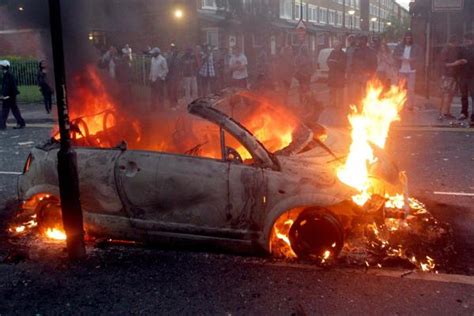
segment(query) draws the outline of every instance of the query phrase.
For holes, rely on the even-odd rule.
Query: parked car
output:
[[[263,251],[269,253],[274,252],[275,223],[281,219],[296,218],[311,229],[310,233],[292,234],[292,246],[297,255],[318,255],[330,246],[336,256],[344,244],[344,237],[357,208],[350,200],[355,191],[338,180],[335,172],[348,150],[351,138],[341,131],[316,125],[310,128],[302,124],[296,130],[291,145],[272,153],[241,124],[217,109],[217,99],[201,98],[189,104],[188,112],[216,126],[222,153],[219,158],[198,157],[191,154],[180,154],[155,151],[131,150],[125,147],[107,148],[76,147],[80,190],[86,232],[89,236],[142,241],[175,241],[212,243],[241,251]],[[59,193],[57,167],[58,142],[53,139],[46,144],[33,149],[26,162],[24,172],[19,179],[19,199],[23,201],[24,211],[34,213],[41,227],[42,223],[59,216]],[[377,152],[383,173],[371,175],[390,187],[399,187],[397,169],[381,152]],[[252,155],[250,159],[244,159],[235,148],[229,147],[226,142],[231,136]]]

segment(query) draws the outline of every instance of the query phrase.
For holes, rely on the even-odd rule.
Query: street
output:
[[[0,245],[0,314],[152,314],[156,313],[177,314],[273,314],[281,315],[328,314],[453,314],[470,315],[474,314],[474,231],[471,224],[474,219],[473,194],[472,173],[474,130],[400,124],[394,128],[390,135],[388,151],[401,169],[408,172],[410,193],[426,204],[431,212],[440,220],[450,223],[453,227],[457,256],[449,267],[440,267],[440,274],[415,272],[400,267],[384,268],[333,267],[325,269],[309,264],[262,257],[241,256],[204,249],[174,249],[152,248],[142,245],[92,244],[87,246],[89,255],[85,262],[70,264],[61,245],[43,246],[39,241],[29,252],[9,241],[6,232],[8,220],[14,212],[17,174],[21,172],[29,150],[49,137],[53,120],[41,114],[41,105],[22,105],[24,116],[30,124],[23,130],[8,129],[0,133],[0,220],[1,224]],[[428,116],[433,114],[430,109],[405,115]],[[457,192],[466,193],[466,196],[452,195]]]

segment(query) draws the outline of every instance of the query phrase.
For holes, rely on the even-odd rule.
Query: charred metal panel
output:
[[[228,195],[228,163],[219,160],[161,153],[139,152],[131,152],[123,155],[120,159],[117,170],[120,184],[120,192],[124,195],[131,218],[146,220],[153,222],[186,223],[199,226],[218,227],[226,227],[228,219],[227,213]]]
[[[231,226],[234,228],[249,228],[252,230],[261,230],[265,218],[267,198],[267,185],[263,169],[245,165],[232,163],[230,170],[230,186],[229,205],[231,217]]]
[[[81,203],[84,210],[91,212],[114,214],[121,214],[123,207],[116,189],[114,171],[115,161],[120,154],[120,150],[110,150],[87,148],[78,148],[78,168],[80,184]],[[28,172],[20,177],[19,186],[19,195],[22,200],[30,198],[33,194],[44,193],[56,195],[58,186],[57,163],[57,153],[58,149],[52,149],[47,151],[36,148],[32,150],[33,159]]]

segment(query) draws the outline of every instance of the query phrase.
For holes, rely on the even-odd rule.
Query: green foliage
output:
[[[410,28],[410,23],[408,19],[401,21],[398,19],[392,16],[390,19],[391,25],[386,27],[384,32],[383,35],[387,42],[396,42],[400,41],[403,37],[405,32]]]
[[[33,57],[14,56],[8,56],[9,55],[5,56],[0,56],[0,60],[8,60],[10,63],[15,62],[38,62],[36,61],[38,60]]]
[[[42,102],[43,98],[38,86],[33,86],[29,85],[31,86],[19,86],[18,88],[20,92],[20,93],[17,98],[18,102],[27,103],[35,103]]]

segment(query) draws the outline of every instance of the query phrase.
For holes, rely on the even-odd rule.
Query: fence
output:
[[[26,60],[21,60],[17,61],[11,61],[11,71],[17,80],[18,86],[33,86],[37,85],[37,81],[38,61],[32,60],[24,61]],[[131,67],[131,79],[132,83],[138,85],[142,86],[147,85],[149,68],[150,66],[150,58],[146,56],[140,55],[135,55]]]
[[[29,61],[11,61],[11,71],[17,80],[17,84],[20,86],[28,86],[37,85],[37,80],[38,62],[33,60]]]

